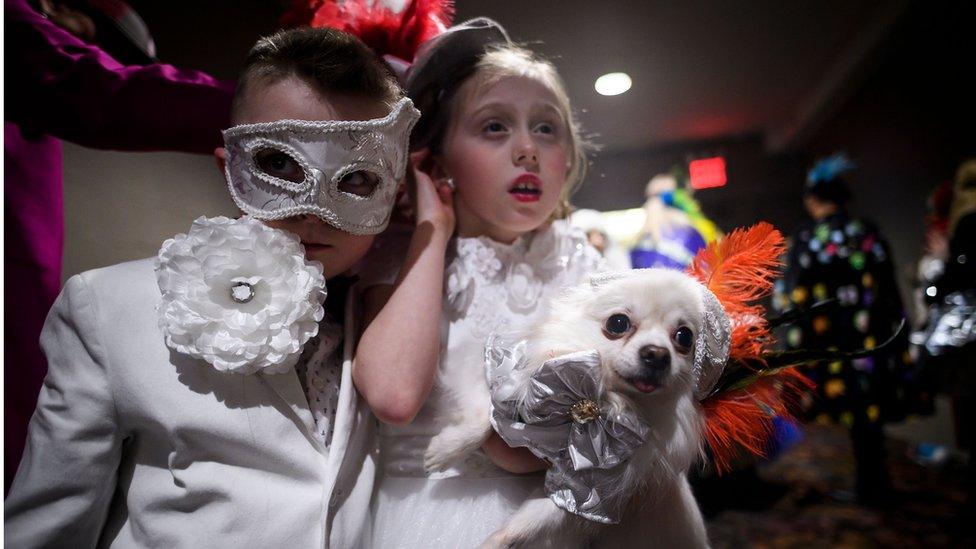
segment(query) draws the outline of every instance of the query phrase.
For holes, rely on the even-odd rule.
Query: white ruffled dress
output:
[[[380,425],[380,477],[373,500],[374,524],[374,548],[423,549],[476,547],[501,526],[534,490],[542,486],[543,474],[516,475],[495,467],[480,449],[461,462],[442,472],[426,474],[422,457],[432,437],[448,423],[444,417],[454,406],[452,394],[436,386],[414,422],[405,426]],[[445,276],[446,295],[442,319],[441,376],[453,380],[464,379],[484,383],[484,346],[487,335],[520,330],[543,313],[549,300],[564,286],[578,283],[602,267],[600,255],[587,244],[583,234],[558,221],[506,245],[484,237],[455,239],[451,244]]]

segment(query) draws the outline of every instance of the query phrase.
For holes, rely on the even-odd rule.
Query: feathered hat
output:
[[[422,45],[444,32],[451,23],[454,13],[453,0],[408,0],[400,10],[395,10],[380,0],[296,0],[289,11],[280,20],[285,27],[305,25],[313,27],[330,27],[356,36],[386,61],[401,79],[413,61]]]
[[[705,413],[705,440],[713,462],[719,473],[730,470],[734,461],[744,453],[764,457],[774,430],[774,420],[778,418],[792,420],[799,411],[798,403],[802,395],[813,390],[816,385],[793,367],[801,364],[823,360],[848,360],[880,353],[896,340],[904,329],[904,324],[885,342],[869,350],[840,351],[834,350],[814,350],[776,351],[770,329],[775,326],[788,323],[831,306],[831,302],[822,302],[804,311],[791,311],[767,321],[765,308],[759,302],[772,291],[773,283],[780,273],[785,245],[783,235],[769,223],[761,222],[747,229],[737,229],[723,239],[700,250],[687,272],[712,291],[723,307],[731,322],[731,341],[728,361],[710,394],[700,400]]]

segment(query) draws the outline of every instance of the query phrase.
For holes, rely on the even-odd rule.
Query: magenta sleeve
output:
[[[207,154],[221,144],[220,130],[228,126],[234,83],[220,81],[202,72],[181,69],[168,65],[124,66],[96,46],[86,43],[48,20],[28,6],[26,0],[5,0],[6,86],[5,118],[32,132],[51,135],[89,147],[122,150],[169,150]]]

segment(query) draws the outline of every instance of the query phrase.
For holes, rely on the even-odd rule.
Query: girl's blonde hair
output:
[[[571,154],[571,160],[567,170],[566,180],[560,201],[552,215],[553,219],[566,218],[571,212],[569,198],[583,182],[587,169],[587,152],[589,145],[581,135],[580,126],[573,113],[565,85],[553,64],[525,48],[511,44],[492,45],[474,66],[471,75],[457,83],[454,89],[443,95],[444,102],[440,107],[443,119],[433,127],[434,133],[430,142],[432,152],[441,152],[441,148],[448,129],[461,101],[468,98],[458,97],[457,91],[470,80],[474,83],[470,90],[482,90],[507,77],[529,78],[545,86],[555,96],[558,109],[568,130],[568,144]]]

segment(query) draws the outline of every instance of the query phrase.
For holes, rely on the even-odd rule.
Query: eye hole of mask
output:
[[[373,173],[367,171],[359,170],[348,173],[339,180],[337,187],[340,191],[362,197],[370,196],[379,185],[380,181],[380,177]]]
[[[304,182],[306,175],[300,163],[290,155],[280,150],[269,148],[265,148],[257,151],[253,154],[254,163],[260,170],[266,174],[277,178],[296,183]]]

